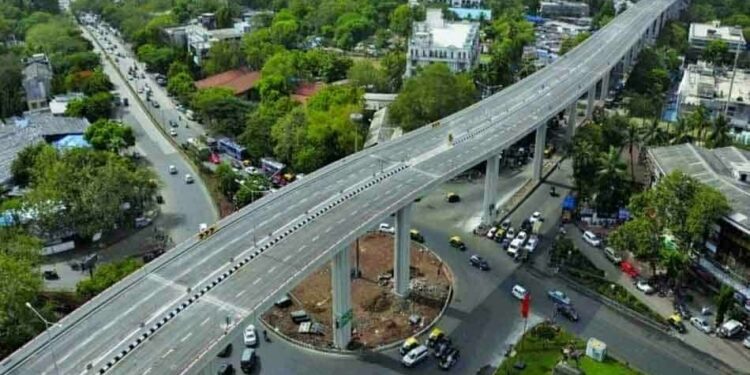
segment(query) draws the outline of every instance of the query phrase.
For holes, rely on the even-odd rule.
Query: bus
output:
[[[223,138],[218,140],[218,147],[219,151],[228,155],[237,160],[241,161],[246,158],[246,148],[237,144],[231,140],[227,138]]]

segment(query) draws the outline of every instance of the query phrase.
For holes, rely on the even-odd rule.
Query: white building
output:
[[[587,17],[589,14],[589,7],[586,3],[566,1],[542,1],[540,4],[540,16],[547,18],[570,17],[576,18],[581,17]]]
[[[483,4],[483,0],[445,0],[443,1],[451,7],[460,8],[480,8]]]
[[[750,74],[742,70],[737,71],[734,78],[734,84],[730,83],[734,72],[715,69],[710,64],[700,61],[696,64],[688,65],[678,89],[679,111],[681,115],[692,111],[701,105],[707,108],[713,116],[723,113],[726,105],[727,109],[727,116],[732,126],[741,129],[750,129]],[[728,97],[731,85],[731,98]]]
[[[739,48],[741,52],[745,49],[746,43],[744,38],[742,29],[731,26],[722,26],[718,20],[707,24],[695,23],[691,23],[689,31],[689,43],[690,47],[693,52],[699,52],[705,49],[710,42],[716,40],[722,40],[727,43],[730,51],[734,52]]]
[[[446,22],[442,16],[442,9],[428,9],[425,22],[414,23],[412,35],[409,40],[407,55],[407,65],[405,73],[406,77],[415,75],[417,68],[435,63],[444,63],[454,72],[461,72],[469,70],[477,64],[480,51],[479,36],[479,24],[474,22]]]
[[[243,35],[251,31],[251,18],[252,14],[248,13],[242,20],[238,20],[234,22],[233,27],[218,29],[216,27],[216,19],[214,13],[204,13],[187,25],[178,26],[164,29],[164,32],[168,40],[173,44],[186,48],[193,58],[196,65],[201,65],[203,60],[206,58],[211,47],[215,43],[221,41],[239,41]]]

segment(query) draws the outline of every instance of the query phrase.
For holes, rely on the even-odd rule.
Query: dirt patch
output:
[[[393,236],[373,233],[364,236],[359,240],[361,277],[352,280],[353,332],[353,342],[350,347],[372,348],[409,337],[434,320],[447,300],[452,280],[448,270],[433,253],[414,243],[411,248],[411,292],[409,298],[403,299],[393,294],[393,251],[394,241]],[[316,270],[289,293],[293,303],[285,308],[274,307],[264,314],[263,319],[288,337],[319,347],[332,347],[331,275],[330,264]],[[299,325],[291,321],[290,312],[305,309],[315,323],[320,323],[324,329],[322,334],[298,333]],[[409,317],[415,314],[421,316],[423,323],[415,325],[409,324]],[[353,268],[356,263],[355,244],[351,253]]]

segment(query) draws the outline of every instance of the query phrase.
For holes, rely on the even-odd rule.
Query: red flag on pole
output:
[[[530,297],[529,293],[527,293],[521,302],[521,316],[524,318],[528,318],[528,316],[530,308]]]

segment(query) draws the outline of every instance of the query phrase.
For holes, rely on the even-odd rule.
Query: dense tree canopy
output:
[[[390,108],[389,115],[392,122],[402,127],[405,131],[409,131],[444,117],[469,105],[476,100],[476,90],[470,77],[465,74],[453,74],[445,64],[434,64],[426,67],[417,76],[406,81],[404,88]]]
[[[112,120],[101,119],[95,122],[88,127],[84,134],[85,139],[95,148],[93,149],[117,152],[127,147],[135,145],[135,137],[131,127]]]
[[[133,272],[140,268],[144,264],[138,259],[132,258],[128,258],[120,261],[109,263],[103,263],[96,268],[90,278],[79,281],[76,287],[76,292],[82,297],[88,299],[100,293]]]

